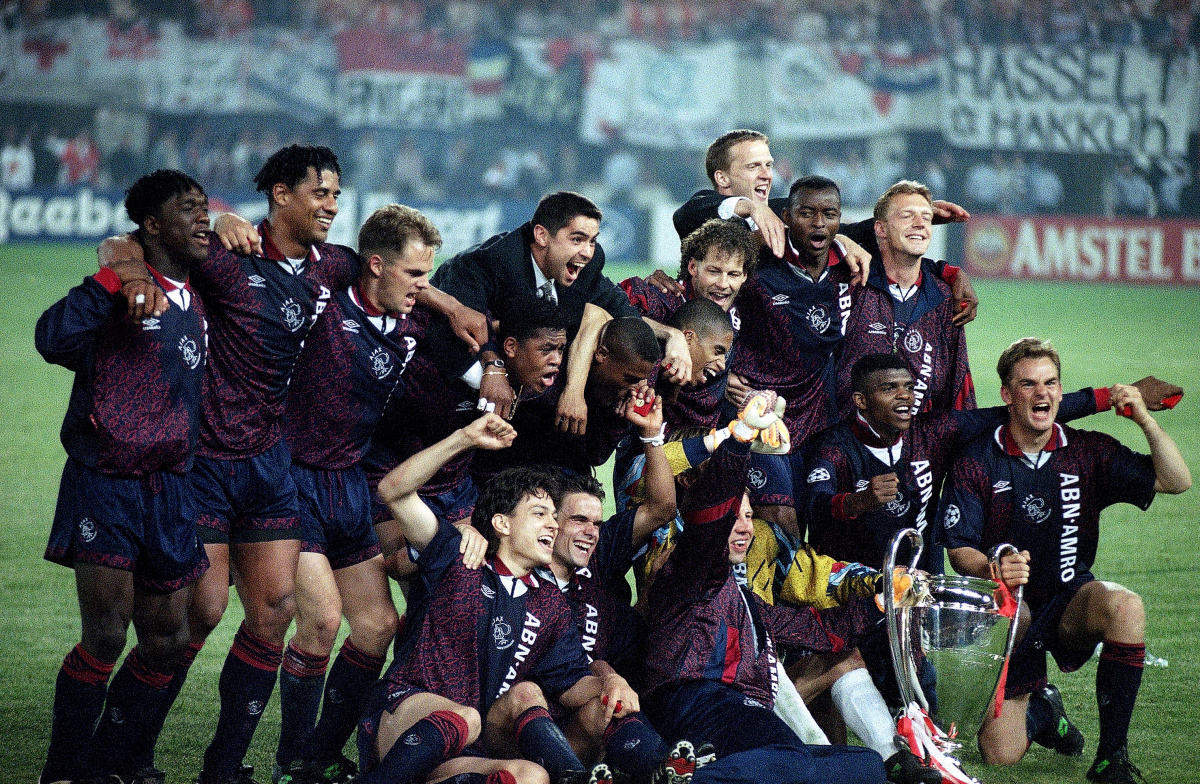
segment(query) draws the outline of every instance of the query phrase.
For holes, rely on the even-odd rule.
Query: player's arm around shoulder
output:
[[[1113,407],[1119,412],[1128,407],[1130,412],[1129,416],[1143,431],[1148,442],[1155,472],[1155,491],[1170,494],[1181,494],[1191,487],[1191,474],[1176,443],[1150,414],[1139,390],[1134,386],[1118,384],[1113,386],[1112,399]]]

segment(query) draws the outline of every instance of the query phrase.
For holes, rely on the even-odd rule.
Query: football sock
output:
[[[534,706],[521,713],[515,721],[515,733],[518,746],[524,758],[539,764],[548,772],[551,782],[558,781],[565,771],[581,771],[585,769],[563,732],[552,719],[546,707]]]
[[[172,679],[172,673],[159,671],[147,665],[143,659],[140,645],[133,648],[114,677],[108,692],[107,702],[95,734],[94,744],[95,768],[102,775],[114,774],[127,775],[140,769],[141,748],[137,742],[148,736],[157,737],[167,713],[161,706],[168,699],[168,687]]]
[[[892,756],[897,750],[895,742],[896,726],[884,701],[867,670],[863,668],[857,668],[847,673],[837,680],[831,688],[832,699],[847,726],[870,748],[886,759]]]
[[[1099,722],[1100,728],[1097,749],[1097,759],[1107,759],[1126,744],[1128,730],[1144,668],[1145,644],[1120,643],[1106,640],[1103,644],[1096,676],[1096,692],[1099,709]]]
[[[142,737],[133,740],[130,754],[134,761],[133,769],[137,771],[154,765],[154,749],[168,714],[178,697],[186,680],[189,671],[204,643],[190,642],[181,655],[181,659],[172,676],[162,700],[157,707],[159,714],[147,725],[153,730]]]
[[[203,765],[206,778],[218,780],[238,772],[257,726],[271,695],[282,659],[282,647],[277,647],[249,632],[243,623],[236,634],[219,679],[220,710],[217,728],[212,741],[205,752]]]
[[[115,664],[103,662],[88,654],[79,643],[66,655],[57,677],[52,715],[51,740],[41,781],[86,778],[94,729],[103,709],[107,690],[106,685]]]
[[[431,713],[423,719],[415,723],[398,739],[374,768],[355,779],[355,784],[420,784],[426,781],[430,773],[445,760],[458,756],[466,744],[469,730],[465,719],[454,711],[440,710]]]
[[[276,755],[276,763],[283,767],[303,757],[308,749],[310,737],[316,724],[329,659],[328,655],[320,656],[308,654],[296,647],[293,639],[285,649],[279,677],[281,720],[280,735]]]
[[[314,743],[313,758],[317,763],[336,759],[357,725],[370,687],[379,677],[385,662],[385,656],[372,656],[355,647],[351,639],[347,638],[331,667],[326,680],[320,718],[311,737]]]
[[[641,712],[636,712],[619,719],[614,717],[604,732],[604,761],[631,777],[634,782],[648,782],[654,770],[668,754],[669,748]]]

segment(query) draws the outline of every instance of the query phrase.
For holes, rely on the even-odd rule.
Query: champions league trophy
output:
[[[1019,586],[1010,598],[999,583],[981,578],[917,573],[916,569],[923,547],[922,536],[914,529],[904,529],[894,535],[886,555],[883,574],[896,575],[898,549],[907,538],[912,551],[907,573],[914,582],[901,598],[886,589],[883,593],[891,656],[901,696],[906,706],[898,721],[897,734],[913,753],[938,769],[949,784],[980,784],[965,773],[953,753],[963,746],[955,738],[974,738],[995,698],[998,684],[1014,645],[1016,633],[1015,610],[1020,605],[1022,590]],[[917,676],[923,668],[931,668],[936,678],[935,694],[925,694]],[[1016,550],[1010,543],[998,546],[991,555],[992,574],[998,576],[999,556]]]

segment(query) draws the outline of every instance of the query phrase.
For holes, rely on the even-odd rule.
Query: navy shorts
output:
[[[390,683],[386,679],[378,681],[369,689],[364,702],[365,707],[359,723],[356,738],[356,746],[359,757],[359,769],[364,773],[368,772],[380,762],[376,746],[379,728],[384,712],[394,712],[405,699],[427,691],[419,687]],[[464,749],[456,756],[467,756],[486,757],[481,741],[477,741]]]
[[[281,439],[266,451],[252,457],[227,460],[197,455],[190,475],[198,512],[197,521],[202,542],[216,544],[259,542],[300,538],[299,514],[296,486],[290,472],[291,458],[286,442]]]
[[[438,494],[421,494],[422,499],[438,518],[452,525],[471,518],[478,495],[478,488],[473,479],[468,475],[464,475],[459,483],[450,489]]]
[[[1046,657],[1047,652],[1053,656],[1060,672],[1073,672],[1082,667],[1094,654],[1094,645],[1082,648],[1068,647],[1058,638],[1058,626],[1070,602],[1081,587],[1095,579],[1089,572],[1078,575],[1068,586],[1035,612],[1032,622],[1021,642],[1016,646],[1010,659],[1005,689],[1005,699],[1013,699],[1030,693],[1048,684]]]
[[[334,570],[359,564],[381,553],[380,544],[372,523],[371,496],[366,477],[359,465],[343,470],[321,470],[293,464],[291,473],[297,489],[299,504],[302,551],[324,554]]]
[[[132,572],[136,586],[152,593],[171,593],[194,583],[209,566],[197,533],[191,487],[186,475],[160,472],[141,478],[117,478],[98,473],[69,456],[62,475],[54,521],[44,558],[67,567],[82,563],[106,566]]]
[[[772,505],[791,506],[795,504],[793,488],[793,476],[791,464],[788,455],[767,454],[751,452],[747,467],[747,480],[746,484],[751,504],[755,506],[762,505]]]
[[[875,751],[863,747],[831,745],[825,746],[807,746],[769,707],[721,683],[710,681],[692,681],[661,688],[642,705],[652,723],[669,743],[686,738],[696,745],[711,741],[717,752],[717,761],[706,767],[705,779],[730,784],[760,784],[764,782],[788,782],[792,784],[823,784],[828,781],[843,784],[882,784],[886,779],[882,758]]]

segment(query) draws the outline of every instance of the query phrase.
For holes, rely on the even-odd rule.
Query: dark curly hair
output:
[[[269,200],[274,185],[281,183],[292,190],[307,177],[310,167],[319,172],[328,170],[341,175],[337,156],[330,148],[323,146],[309,146],[292,144],[277,151],[268,158],[254,178],[257,190],[267,195]]]
[[[194,190],[205,193],[203,187],[194,179],[182,171],[171,169],[159,169],[138,179],[127,189],[124,205],[129,219],[142,228],[147,217],[156,214],[163,204],[174,196]]]

